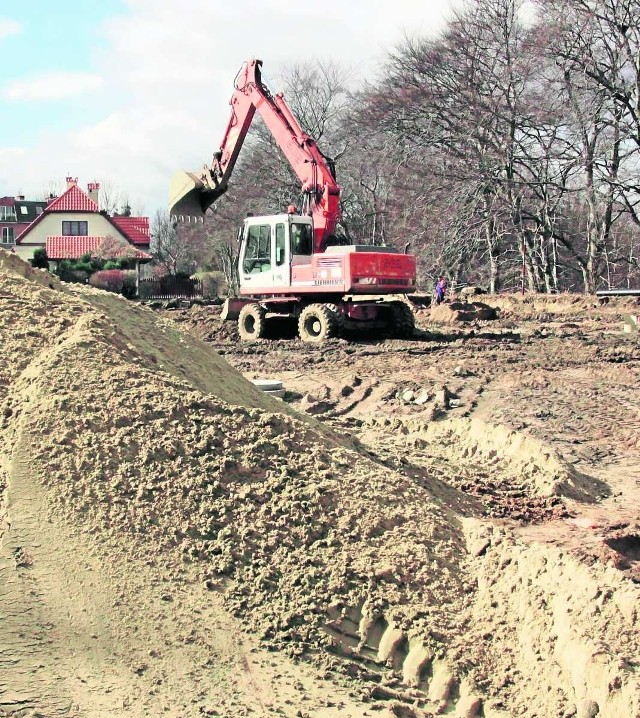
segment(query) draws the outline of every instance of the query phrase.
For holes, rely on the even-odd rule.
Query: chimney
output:
[[[77,186],[77,182],[78,182],[77,178],[78,177],[74,178],[67,176],[66,179],[67,189],[69,189],[74,186]]]
[[[15,198],[16,201],[23,201],[25,200],[25,196],[21,194],[17,194]]]
[[[99,205],[99,194],[100,184],[96,182],[88,183],[88,195],[95,203]]]

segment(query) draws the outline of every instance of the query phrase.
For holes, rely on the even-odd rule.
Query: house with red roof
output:
[[[76,178],[67,177],[67,190],[58,197],[52,197],[43,209],[15,240],[14,252],[29,262],[37,249],[45,249],[50,262],[51,269],[55,269],[58,262],[65,259],[77,259],[86,254],[93,254],[105,246],[109,246],[110,258],[126,256],[135,260],[136,267],[153,259],[149,253],[150,235],[148,217],[110,216],[99,208],[99,183],[89,183],[87,193],[79,187]]]

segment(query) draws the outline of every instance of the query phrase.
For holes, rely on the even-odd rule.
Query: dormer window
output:
[[[88,236],[88,225],[87,221],[62,221],[62,236]]]
[[[15,207],[13,206],[0,206],[0,221],[15,221],[17,220],[16,216]]]

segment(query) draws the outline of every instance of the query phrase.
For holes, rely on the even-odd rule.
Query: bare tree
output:
[[[370,94],[372,118],[394,137],[406,155],[419,156],[431,177],[429,182],[437,198],[448,208],[449,227],[443,226],[442,204],[426,208],[445,234],[444,241],[455,231],[457,237],[467,236],[468,256],[478,256],[479,243],[483,243],[488,267],[488,281],[491,291],[498,291],[502,281],[502,265],[510,257],[509,244],[517,245],[522,233],[522,212],[523,192],[517,168],[520,139],[529,123],[528,78],[532,71],[532,64],[526,51],[527,33],[519,18],[520,0],[475,0],[455,15],[443,33],[435,39],[407,39],[389,58],[383,83]],[[445,192],[463,199],[464,212],[452,211]],[[459,220],[462,215],[467,219],[463,233]]]
[[[153,218],[151,226],[151,250],[158,265],[163,268],[166,273],[174,275],[180,273],[190,274],[194,272],[205,253],[203,246],[205,241],[198,227],[189,225],[176,225],[171,219],[168,210],[158,209]]]
[[[105,212],[112,217],[126,201],[125,195],[121,187],[108,180],[100,182],[99,197],[99,206],[101,210]]]
[[[566,233],[559,239],[573,253],[582,273],[585,291],[594,291],[600,282],[610,282],[612,257],[619,253],[615,226],[626,213],[639,226],[637,209],[640,197],[636,171],[640,160],[640,59],[640,33],[638,27],[640,8],[635,0],[564,0],[552,3],[540,0],[546,54],[556,66],[559,78],[555,85],[568,106],[567,125],[581,172],[572,186],[584,204],[584,251]]]

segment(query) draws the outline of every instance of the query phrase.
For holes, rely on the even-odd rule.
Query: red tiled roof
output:
[[[69,259],[77,259],[86,254],[93,254],[105,241],[107,237],[101,236],[48,236],[46,240],[46,249],[47,257],[52,260]],[[151,255],[135,248],[124,246],[111,251],[110,254],[115,258],[128,254],[130,249],[133,249],[132,258],[143,260],[152,260]]]
[[[150,242],[149,217],[129,217],[119,216],[107,218],[134,244],[148,246]]]
[[[98,204],[76,185],[72,185],[59,197],[47,205],[46,212],[58,211],[85,212],[99,212]]]

